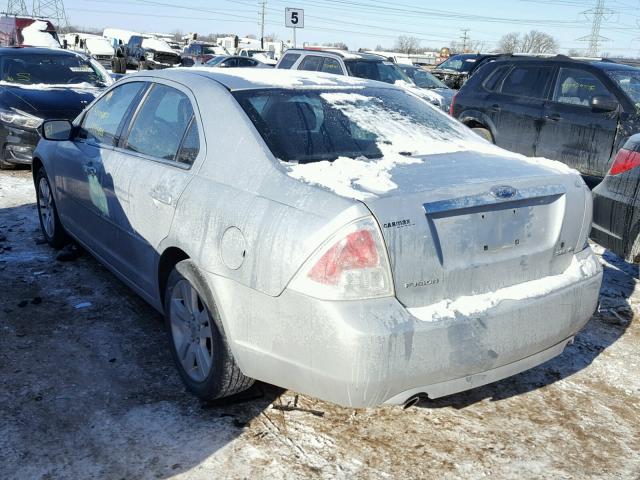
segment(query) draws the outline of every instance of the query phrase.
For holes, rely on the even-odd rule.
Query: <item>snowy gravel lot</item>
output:
[[[39,233],[30,171],[0,172],[0,478],[116,478],[479,478],[588,478],[639,479],[640,471],[640,296],[638,268],[595,246],[606,271],[599,311],[564,354],[540,367],[486,387],[434,401],[423,401],[413,408],[345,409],[301,395],[294,406],[295,393],[260,383],[237,400],[206,405],[185,393],[173,366],[160,316],[87,254],[68,262],[58,261]]]

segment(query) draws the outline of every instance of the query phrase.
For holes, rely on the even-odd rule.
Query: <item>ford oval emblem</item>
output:
[[[508,186],[496,186],[491,189],[490,192],[495,198],[502,199],[511,199],[517,195],[517,191],[514,187]]]

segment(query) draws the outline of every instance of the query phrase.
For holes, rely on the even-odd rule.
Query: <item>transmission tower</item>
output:
[[[26,5],[25,0],[8,0],[6,13],[10,15],[28,15],[28,10]]]
[[[600,50],[600,46],[602,42],[609,41],[609,39],[600,35],[600,31],[602,26],[603,21],[607,20],[614,12],[612,10],[605,8],[605,0],[597,0],[595,7],[586,11],[582,12],[586,17],[592,20],[591,34],[587,36],[579,38],[578,40],[588,42],[587,56],[597,57]]]
[[[33,0],[33,16],[44,17],[50,20],[55,25],[58,30],[68,30],[68,23],[63,0]]]
[[[464,34],[460,37],[462,41],[462,53],[466,53],[467,47],[467,43],[469,39],[468,35],[469,29],[461,29],[461,30],[463,33]]]

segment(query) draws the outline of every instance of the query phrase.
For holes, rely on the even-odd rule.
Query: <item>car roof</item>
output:
[[[302,71],[286,69],[263,69],[237,68],[219,69],[208,67],[195,67],[178,68],[148,71],[127,75],[127,78],[134,78],[138,76],[149,76],[170,79],[188,84],[193,75],[208,78],[219,83],[229,90],[233,91],[274,88],[300,88],[311,89],[334,88],[338,89],[371,87],[397,89],[398,87],[388,84],[354,77],[329,74],[318,72]]]
[[[288,49],[285,53],[295,52],[296,53],[314,54],[323,55],[334,55],[346,60],[360,60],[377,61],[386,60],[386,57],[377,54],[358,52],[347,51],[335,49]]]
[[[67,50],[60,48],[32,47],[0,47],[0,55],[14,55],[19,52],[22,55],[37,55],[47,54],[53,56],[80,56],[85,57],[78,52]]]
[[[611,60],[582,57],[571,57],[563,55],[540,55],[542,56],[528,55],[508,54],[499,56],[495,59],[495,63],[524,62],[562,62],[573,63],[581,65],[589,65],[604,70],[638,70],[638,68]]]

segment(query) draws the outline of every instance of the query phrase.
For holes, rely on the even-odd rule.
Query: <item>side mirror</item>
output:
[[[612,96],[602,95],[596,95],[591,98],[590,106],[594,110],[605,112],[610,112],[616,110],[618,107],[618,103]]]
[[[73,134],[73,124],[67,120],[48,120],[43,122],[40,128],[40,134],[45,140],[58,141],[67,141],[71,139]]]

